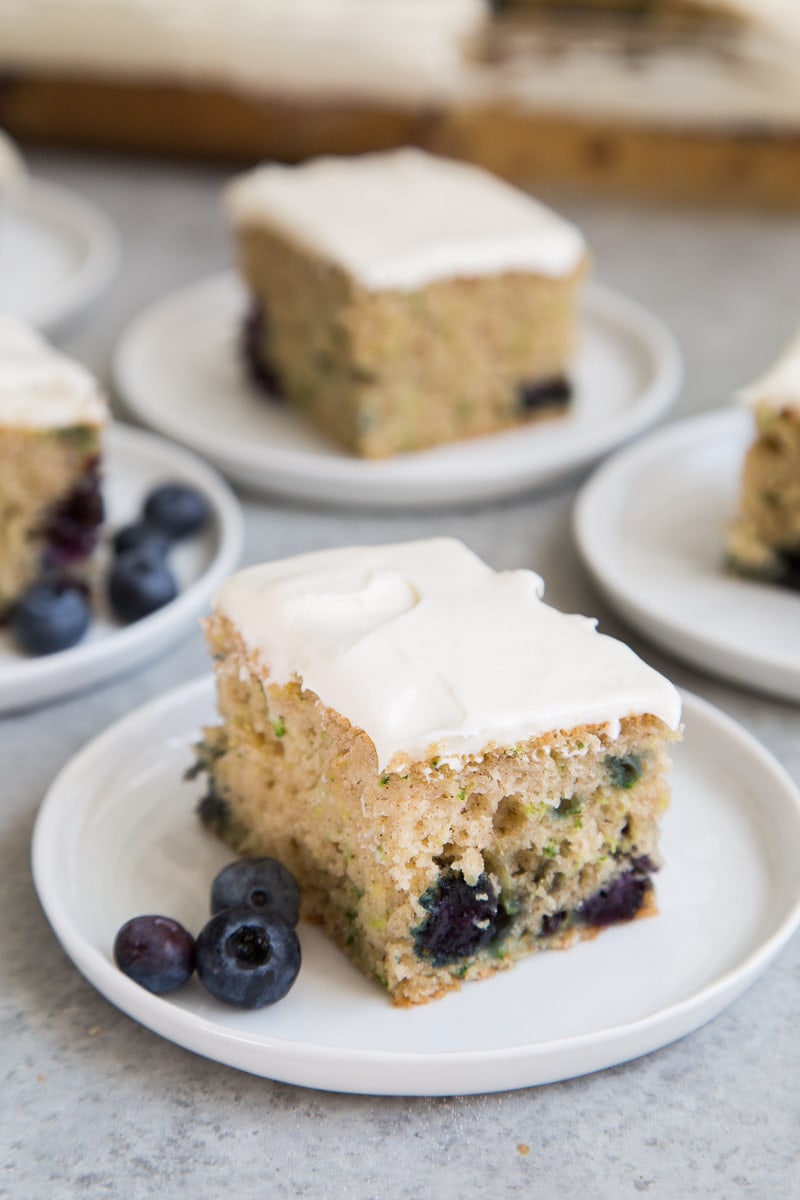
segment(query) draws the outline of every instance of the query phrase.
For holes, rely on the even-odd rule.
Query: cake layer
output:
[[[92,555],[103,514],[100,475],[103,432],[108,415],[104,398],[96,380],[78,364],[51,349],[36,331],[11,317],[0,317],[0,615],[4,614],[26,588],[44,573],[78,571]]]
[[[800,338],[798,334],[772,368],[739,394],[739,400],[753,412],[756,437],[747,452],[743,466],[738,517],[729,535],[727,550],[730,564],[737,572],[800,588]]]

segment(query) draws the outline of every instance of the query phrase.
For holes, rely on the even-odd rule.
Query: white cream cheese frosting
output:
[[[265,686],[296,681],[369,735],[376,749],[381,770],[403,761],[479,754],[491,745],[511,745],[542,733],[589,724],[610,726],[612,734],[625,716],[651,714],[677,730],[681,704],[674,687],[621,642],[597,633],[594,620],[562,613],[542,602],[543,580],[530,570],[494,571],[457,539],[438,538],[405,543],[326,550],[248,568],[232,576],[218,592],[214,608],[231,621],[264,672]]]
[[[764,375],[739,393],[739,400],[753,409],[768,409],[779,411],[790,409],[800,411],[800,329],[778,360]]]
[[[14,317],[0,314],[0,425],[34,429],[60,428],[86,424],[99,425],[107,420],[107,406],[99,384],[88,371],[68,357],[54,350],[37,331]]]
[[[461,68],[465,43],[477,35],[485,16],[484,0],[3,0],[0,21],[0,67],[110,79],[124,78],[146,82],[184,80],[192,85],[233,86],[249,92],[352,97],[390,96],[414,101],[432,99],[446,91]]]
[[[226,205],[235,224],[264,223],[339,264],[370,290],[414,290],[440,279],[526,271],[557,278],[575,270],[586,253],[585,241],[576,227],[524,193],[478,167],[438,157],[412,148],[350,157],[320,157],[299,166],[264,165],[235,180],[226,190]]]

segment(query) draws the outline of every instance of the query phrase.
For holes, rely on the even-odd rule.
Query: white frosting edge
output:
[[[225,191],[225,203],[234,226],[264,224],[342,266],[369,290],[416,290],[438,280],[491,275],[517,271],[559,278],[575,271],[587,253],[580,230],[530,196],[479,167],[442,158],[410,147],[397,150],[349,157],[319,157],[299,166],[263,165],[234,180]]]
[[[108,410],[104,395],[98,382],[90,372],[69,357],[53,349],[36,330],[16,317],[0,313],[0,426],[38,430],[85,425],[101,426],[108,420]]]
[[[772,367],[758,379],[738,393],[739,402],[752,409],[780,411],[790,409],[800,412],[800,329]]]
[[[561,613],[542,601],[542,579],[529,570],[495,572],[456,539],[437,538],[415,542],[325,550],[248,568],[232,576],[219,590],[213,607],[236,627],[266,688],[296,681],[371,737],[382,770],[404,761],[451,760],[481,754],[492,745],[509,746],[542,734],[589,725],[606,726],[613,737],[626,716],[652,714],[674,730],[679,727],[681,706],[675,687],[619,641],[597,633],[593,620]]]

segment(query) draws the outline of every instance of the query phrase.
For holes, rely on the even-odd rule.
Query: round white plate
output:
[[[104,490],[109,530],[135,521],[145,494],[158,483],[176,480],[198,488],[208,499],[213,517],[205,531],[176,545],[169,558],[181,590],[174,601],[138,622],[125,626],[116,623],[107,611],[95,613],[89,633],[80,643],[62,652],[41,657],[27,657],[15,649],[8,633],[0,629],[0,713],[59,698],[144,662],[190,628],[193,622],[203,613],[214,590],[238,564],[242,542],[242,520],[238,502],[220,477],[191,453],[153,434],[117,424],[109,428],[104,468]]]
[[[336,503],[410,507],[483,501],[551,482],[594,461],[620,443],[641,433],[662,415],[676,394],[681,376],[680,355],[670,334],[655,318],[633,302],[598,286],[588,288],[582,314],[580,341],[573,374],[576,390],[572,410],[566,418],[378,462],[363,461],[336,447],[285,406],[274,403],[248,379],[240,359],[240,330],[248,301],[236,277],[228,273],[176,293],[140,315],[124,335],[114,361],[117,386],[132,411],[147,424],[193,447],[238,481],[267,492]]]
[[[735,577],[723,570],[726,532],[736,513],[743,458],[753,436],[752,421],[746,412],[730,408],[665,428],[616,456],[596,473],[582,489],[575,510],[574,527],[580,552],[594,579],[619,613],[642,633],[674,655],[722,677],[788,700],[800,701],[800,595],[787,589]]]
[[[12,313],[43,329],[51,330],[62,321],[78,312],[96,298],[109,282],[117,267],[120,254],[119,236],[108,218],[92,204],[68,189],[32,177],[10,192],[0,204],[0,311]]]
[[[693,1030],[727,1005],[763,971],[800,922],[800,797],[787,775],[752,737],[718,711],[693,696],[685,696],[686,739],[675,753],[673,805],[665,820],[663,846],[667,864],[657,879],[660,916],[614,928],[563,953],[541,953],[509,970],[422,1007],[399,1010],[316,929],[300,924],[303,966],[293,991],[275,1007],[246,1013],[214,1001],[196,980],[168,999],[153,996],[115,969],[110,953],[117,928],[132,915],[155,911],[171,915],[197,933],[207,919],[211,878],[232,855],[202,827],[194,812],[203,784],[182,782],[200,726],[214,721],[213,683],[208,679],[193,682],[128,716],[83,749],[55,780],[39,813],[33,841],[33,871],[39,897],[58,938],[79,969],[110,1001],[152,1030],[199,1054],[264,1077],[330,1090],[370,1094],[437,1095],[477,1093],[529,1086],[586,1073],[644,1054]]]

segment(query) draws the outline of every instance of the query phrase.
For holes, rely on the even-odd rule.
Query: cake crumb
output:
[[[89,1036],[94,1037],[99,1036],[103,1031],[101,1026],[98,1025],[91,1027],[88,1031]]]
[[[525,1156],[529,1155],[530,1151],[529,1145],[522,1143],[517,1143],[517,1150],[521,1155]]]

